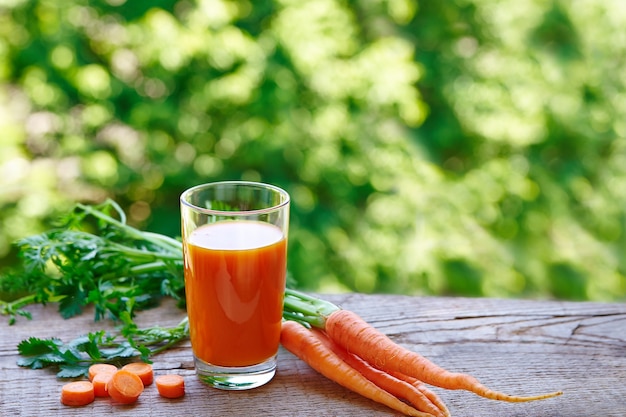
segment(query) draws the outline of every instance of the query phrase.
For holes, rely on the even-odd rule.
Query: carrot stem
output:
[[[340,310],[340,307],[330,302],[304,293],[296,290],[287,288],[285,291],[283,315],[285,319],[299,322],[307,327],[316,327],[321,329],[325,329],[326,318],[336,311]]]

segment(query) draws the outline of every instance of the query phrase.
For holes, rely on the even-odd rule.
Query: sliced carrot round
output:
[[[102,363],[98,363],[100,364],[94,364],[89,367],[89,381],[93,381],[95,375],[99,373],[105,372],[112,373],[116,372],[118,369],[115,365]]]
[[[134,362],[126,365],[121,368],[133,373],[140,377],[144,385],[144,387],[149,385],[153,383],[154,376],[152,367],[150,364],[143,362]]]
[[[94,390],[94,395],[97,397],[108,397],[109,395],[107,386],[112,377],[115,372],[100,372],[95,375],[92,381],[93,386]]]
[[[61,403],[68,406],[83,406],[89,404],[94,401],[95,398],[93,384],[88,381],[75,381],[66,384],[62,387],[61,394]]]
[[[159,393],[162,397],[169,398],[173,399],[182,397],[185,393],[184,379],[182,376],[175,374],[167,374],[156,377],[155,382],[157,389]]]
[[[144,389],[143,381],[135,374],[126,370],[119,370],[113,374],[107,385],[107,390],[110,397],[116,402],[124,404],[128,404],[136,402]]]

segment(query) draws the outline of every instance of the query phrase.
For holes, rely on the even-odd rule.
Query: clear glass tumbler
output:
[[[199,185],[185,191],[180,197],[187,309],[191,342],[197,375],[204,382],[217,388],[232,390],[252,389],[268,382],[274,377],[279,343],[286,275],[288,225],[290,197],[283,189],[267,184],[238,181],[227,181]]]

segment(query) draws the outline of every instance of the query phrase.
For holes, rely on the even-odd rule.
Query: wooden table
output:
[[[487,400],[470,393],[433,388],[447,404],[453,416],[482,417],[568,417],[587,416],[626,417],[626,304],[616,304],[539,301],[344,294],[324,297],[356,312],[399,343],[426,356],[450,370],[471,373],[488,386],[512,394],[530,394],[563,390],[563,396],[539,402],[511,404]],[[62,320],[52,306],[32,306],[33,321],[22,320],[10,327],[3,316],[0,325],[0,416],[82,416],[86,415],[149,416],[330,416],[395,415],[390,410],[350,392],[313,371],[303,362],[284,350],[279,351],[279,370],[272,382],[260,388],[241,392],[220,391],[203,385],[194,375],[191,350],[188,342],[154,358],[155,373],[173,372],[185,376],[187,395],[181,400],[167,400],[159,397],[154,387],[148,387],[137,404],[130,406],[114,406],[106,399],[99,398],[91,405],[80,408],[63,407],[59,401],[61,386],[68,381],[57,380],[53,371],[24,369],[17,366],[16,344],[29,336],[46,337],[56,336],[68,341],[87,331],[106,328],[106,322],[94,323],[90,313],[68,320]],[[175,325],[185,314],[168,302],[158,308],[142,313],[139,319],[141,325]]]

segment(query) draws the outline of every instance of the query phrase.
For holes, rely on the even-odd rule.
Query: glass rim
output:
[[[290,201],[290,195],[283,189],[275,185],[259,182],[249,181],[230,180],[226,181],[221,181],[199,184],[187,189],[180,195],[180,203],[189,208],[204,214],[220,216],[239,216],[264,214],[277,211],[289,205]],[[233,211],[210,209],[198,206],[187,201],[186,197],[199,189],[211,188],[224,185],[239,186],[252,186],[261,189],[268,189],[278,193],[284,198],[284,201],[270,207],[260,209],[248,210],[231,210]]]

